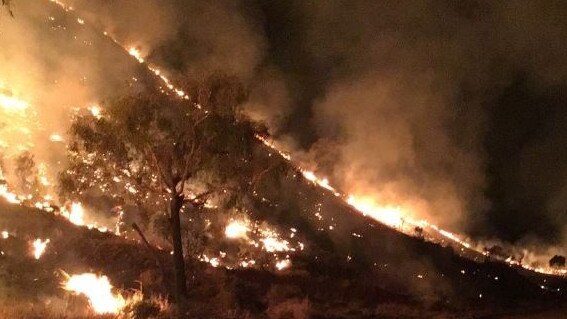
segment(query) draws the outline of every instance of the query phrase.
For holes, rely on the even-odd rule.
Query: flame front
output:
[[[135,58],[141,63],[143,63],[145,62],[139,49],[135,47],[130,47],[132,48],[128,49],[128,53]]]
[[[386,206],[378,205],[373,198],[368,197],[362,198],[358,198],[351,194],[347,199],[347,203],[353,207],[357,210],[363,213],[363,215],[368,216],[389,226],[394,228],[401,227],[404,221],[404,218],[407,214],[398,206]]]
[[[82,273],[84,274],[73,275],[69,276],[64,285],[65,290],[73,292],[77,294],[81,294],[87,297],[94,312],[98,314],[117,314],[126,304],[125,299],[119,294],[114,294],[112,291],[113,287],[110,283],[109,279],[105,276],[98,276],[92,273]]]
[[[300,170],[305,178],[316,185],[331,192],[336,196],[344,201],[360,213],[373,218],[408,235],[412,226],[425,227],[446,239],[481,253],[483,252],[461,237],[425,221],[412,219],[413,210],[390,203],[382,203],[371,197],[340,193],[330,183],[328,179],[318,177],[314,172],[303,169],[292,161],[291,156],[272,143],[261,136],[256,136],[259,140]],[[174,86],[161,70],[145,61],[139,48],[135,47],[128,48],[120,43],[106,32],[102,32],[104,36],[120,46],[135,59],[146,67],[162,82],[162,92],[167,94],[172,93],[183,99],[189,100],[189,96],[182,90]],[[1,115],[6,116],[18,115],[18,121],[28,120],[27,111],[29,103],[3,87],[0,82],[0,107]],[[79,203],[74,203],[66,217],[75,224],[84,226],[83,210]],[[6,185],[0,183],[0,196],[11,203],[20,204],[22,199],[10,192]],[[238,238],[247,234],[241,227],[226,229],[225,235],[229,238]],[[266,250],[278,247],[286,249],[285,243],[277,243],[268,236],[263,242]],[[556,274],[558,272],[545,268],[539,268],[521,264],[524,268],[536,271]],[[75,10],[71,7],[58,0],[49,0],[68,12]],[[17,132],[26,136],[30,133],[25,125],[16,125],[22,130]],[[98,107],[90,109],[93,115],[98,118],[101,113]],[[29,149],[29,145],[21,141],[17,144],[19,149]],[[84,19],[77,17],[77,23],[86,24]],[[52,140],[57,141],[61,139],[59,135],[53,135]],[[7,142],[0,140],[0,147]],[[200,110],[200,105],[192,105]],[[510,265],[515,262],[507,261]],[[567,273],[563,269],[562,274]]]
[[[13,204],[20,204],[21,201],[19,200],[17,195],[16,194],[9,191],[7,185],[4,185],[0,184],[0,197],[5,199],[8,203]]]

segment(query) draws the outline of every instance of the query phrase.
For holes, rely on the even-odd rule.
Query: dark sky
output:
[[[426,215],[449,226],[481,236],[493,236],[512,241],[536,239],[558,243],[567,241],[567,68],[567,8],[563,1],[354,1],[350,0],[314,1],[305,0],[273,1],[246,0],[176,1],[100,1],[72,0],[74,6],[91,13],[90,18],[107,27],[124,42],[140,40],[152,59],[185,76],[218,70],[238,76],[251,88],[250,102],[247,108],[252,116],[267,121],[273,134],[297,151],[305,152],[307,159],[319,158],[318,169],[347,191],[356,190],[378,194],[383,201],[410,201],[424,207]]]

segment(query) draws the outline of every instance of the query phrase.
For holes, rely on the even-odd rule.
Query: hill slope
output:
[[[330,195],[323,193],[298,179],[283,179],[284,183],[291,183],[298,190],[296,194],[286,193],[285,197],[297,197],[295,202],[288,198],[288,203],[295,203],[297,210],[269,208],[271,213],[264,216],[280,227],[295,226],[306,242],[306,251],[293,257],[293,270],[281,273],[259,270],[225,270],[202,263],[192,265],[190,283],[192,311],[195,317],[228,317],[235,313],[261,318],[268,314],[278,319],[278,313],[295,312],[298,318],[307,313],[316,318],[406,317],[411,318],[437,317],[474,318],[537,313],[551,309],[558,315],[564,309],[555,309],[565,301],[566,281],[555,277],[539,275],[490,261],[478,263],[458,256],[451,249],[406,236],[359,215]],[[60,269],[70,273],[97,272],[107,275],[115,287],[136,288],[142,283],[145,294],[165,294],[171,271],[167,252],[152,252],[137,241],[73,225],[61,217],[33,209],[0,203],[0,229],[8,231],[11,236],[1,239],[0,276],[2,299],[13,303],[32,302],[37,307],[63,303],[69,295],[59,286],[62,279]],[[45,252],[38,261],[32,257],[30,242],[36,238],[50,239]],[[314,203],[320,208],[321,220],[304,208]],[[161,270],[156,257],[165,265],[165,275]],[[323,223],[334,224],[331,232]]]

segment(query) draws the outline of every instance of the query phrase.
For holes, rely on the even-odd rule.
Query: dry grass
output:
[[[0,318],[21,319],[108,319],[143,319],[156,318],[163,319],[170,318],[169,314],[171,310],[168,302],[164,299],[160,297],[153,297],[146,299],[142,299],[142,295],[138,293],[137,298],[132,298],[122,312],[116,315],[97,315],[91,311],[85,298],[74,296],[70,296],[64,299],[58,298],[52,298],[34,302],[26,301],[19,299],[0,299]]]
[[[113,316],[105,315],[97,315],[85,310],[89,307],[78,308],[76,304],[71,304],[67,301],[59,299],[54,299],[47,302],[38,302],[34,303],[20,300],[0,300],[0,318],[21,319],[104,319],[114,318]]]

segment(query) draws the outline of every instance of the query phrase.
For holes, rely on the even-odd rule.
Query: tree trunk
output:
[[[174,193],[171,198],[170,207],[170,213],[173,248],[173,261],[175,269],[175,299],[181,316],[183,314],[184,304],[186,300],[187,294],[185,264],[183,252],[181,232],[180,211],[183,204],[183,196],[179,194]]]

